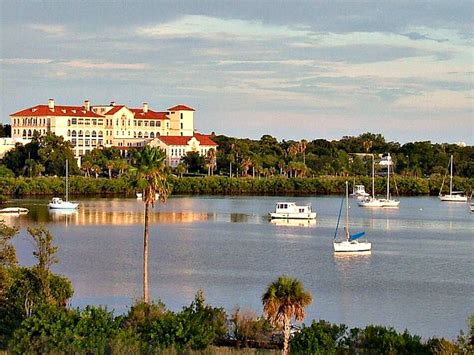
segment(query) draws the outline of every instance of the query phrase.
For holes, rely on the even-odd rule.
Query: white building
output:
[[[216,150],[217,145],[207,136],[195,134],[194,129],[194,109],[184,105],[173,106],[166,111],[155,111],[149,108],[148,103],[144,103],[141,108],[132,108],[112,102],[108,105],[91,105],[89,100],[85,100],[82,106],[70,106],[56,105],[55,100],[50,98],[47,105],[37,105],[11,114],[12,134],[12,139],[31,139],[35,131],[43,135],[49,132],[62,137],[72,144],[75,156],[79,158],[87,152],[99,147],[117,147],[126,155],[128,148],[144,146],[158,137],[187,137],[190,144],[185,151],[192,151],[197,146],[212,147]],[[168,152],[175,153],[175,149],[183,149],[179,139],[180,148],[174,148],[172,139],[168,145],[161,140],[160,146]],[[209,148],[198,148],[205,154]],[[170,164],[176,161],[169,159]],[[188,139],[195,137],[194,141]]]

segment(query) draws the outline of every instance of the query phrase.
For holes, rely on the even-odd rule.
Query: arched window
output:
[[[73,136],[71,137],[76,137],[77,135],[76,131],[74,130],[73,130],[71,135]]]
[[[150,134],[150,138],[154,138],[155,137],[154,132],[151,132]]]
[[[28,137],[31,137],[32,135],[32,131],[30,130],[28,130]]]
[[[142,138],[142,132],[138,132],[138,138]]]
[[[83,137],[83,131],[81,130],[79,130],[78,135],[78,137]]]
[[[26,138],[27,134],[26,130],[24,128],[23,132],[22,136],[23,134],[23,138]]]
[[[85,137],[90,137],[90,131],[86,130],[88,131],[85,131]]]
[[[92,137],[95,137],[93,138],[97,137],[97,135],[96,131],[92,131]]]
[[[67,135],[70,136],[71,136],[71,130],[68,130]]]
[[[103,137],[103,132],[101,131],[99,131],[99,135],[98,133],[99,137]]]

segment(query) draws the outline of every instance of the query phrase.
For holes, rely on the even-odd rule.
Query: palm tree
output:
[[[208,176],[213,175],[214,170],[216,165],[216,153],[215,149],[211,148],[212,149],[209,149],[206,155],[206,164],[208,167]]]
[[[302,321],[305,316],[305,309],[312,301],[312,296],[310,292],[304,290],[303,285],[298,279],[283,275],[269,285],[262,297],[263,309],[270,322],[275,326],[283,326],[284,336],[284,341],[283,354],[288,354],[288,349],[290,334],[290,322],[293,317],[298,321]]]
[[[148,252],[149,230],[149,224],[150,204],[153,208],[157,198],[161,202],[165,203],[171,189],[168,180],[168,176],[165,171],[165,165],[166,153],[157,147],[145,146],[143,149],[134,151],[132,160],[135,174],[135,182],[140,189],[143,190],[143,201],[145,205],[143,251],[143,303],[149,303],[148,270]]]

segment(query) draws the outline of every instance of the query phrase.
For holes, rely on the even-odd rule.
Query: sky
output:
[[[380,133],[389,141],[405,142],[429,140],[440,143],[464,142],[474,146],[474,58],[473,43],[474,1],[245,1],[19,1],[0,0],[0,122],[9,123],[10,113],[55,99],[57,105],[81,105],[88,98],[92,105],[107,104],[113,101],[132,107],[141,107],[145,101],[154,111],[164,111],[179,103],[195,108],[195,127],[201,132],[256,139],[267,133],[281,140],[339,139],[345,135],[356,136],[365,132]]]

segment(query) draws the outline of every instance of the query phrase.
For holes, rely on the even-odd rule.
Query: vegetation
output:
[[[305,309],[312,301],[312,297],[310,293],[304,290],[302,283],[298,279],[294,279],[287,276],[280,276],[277,280],[270,284],[262,297],[263,309],[269,320],[275,327],[282,327],[284,336],[283,349],[283,353],[287,354],[289,350],[290,328],[292,317],[298,321],[302,321],[305,316]]]
[[[273,137],[265,135],[259,140],[241,139],[223,136],[212,137],[219,145],[217,152],[211,149],[205,157],[196,152],[189,152],[173,171],[175,178],[171,181],[175,194],[327,194],[340,192],[342,182],[347,179],[370,186],[372,159],[376,161],[376,191],[381,194],[385,188],[385,168],[377,164],[383,154],[390,153],[394,163],[395,185],[399,195],[438,194],[446,173],[450,154],[454,155],[455,167],[454,188],[470,193],[474,188],[474,146],[465,147],[453,144],[433,144],[429,141],[401,144],[387,141],[379,134],[365,133],[357,137],[344,137],[338,141],[328,141],[323,139],[279,142]],[[8,152],[0,163],[0,194],[8,195],[51,194],[64,191],[61,180],[45,179],[41,176],[64,176],[65,160],[69,160],[71,180],[70,194],[131,193],[134,187],[129,182],[133,177],[133,160],[122,158],[120,151],[114,148],[97,148],[83,156],[81,170],[77,167],[70,144],[59,137],[50,134],[43,137],[35,135],[30,143]],[[166,167],[163,171],[171,174],[171,168]],[[15,181],[14,176],[23,178]],[[132,158],[134,149],[130,148]],[[83,174],[84,178],[74,175]]]
[[[145,146],[143,149],[135,150],[132,161],[134,168],[134,182],[138,189],[143,192],[143,201],[145,205],[144,220],[143,279],[143,302],[149,303],[148,270],[148,252],[149,230],[149,225],[150,205],[153,209],[156,201],[166,202],[167,198],[171,191],[168,181],[168,177],[165,171],[165,160],[166,156],[165,152],[160,149],[155,147]]]

